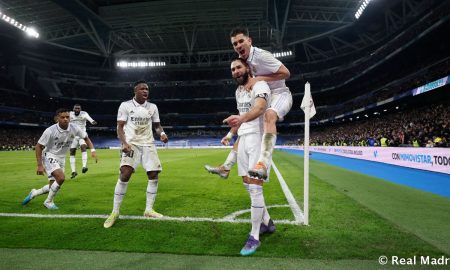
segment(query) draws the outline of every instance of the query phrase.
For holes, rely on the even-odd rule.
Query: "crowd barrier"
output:
[[[346,157],[384,163],[411,168],[443,173],[450,174],[450,148],[425,148],[403,147],[367,147],[321,146],[310,146],[310,152],[315,152]],[[302,146],[284,146],[280,148],[304,150]]]

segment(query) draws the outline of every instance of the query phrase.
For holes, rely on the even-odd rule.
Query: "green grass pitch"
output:
[[[261,238],[262,244],[254,256],[258,258],[281,258],[286,260],[285,268],[290,268],[293,260],[310,260],[342,262],[348,260],[350,265],[360,266],[370,261],[376,266],[379,255],[406,257],[421,255],[437,257],[450,254],[450,199],[423,192],[311,160],[310,197],[310,226],[286,224],[278,224],[276,233]],[[52,218],[12,217],[0,216],[0,239],[1,257],[8,262],[8,252],[15,249],[19,254],[25,250],[70,250],[107,252],[162,253],[175,256],[194,255],[236,259],[250,229],[250,223],[239,223],[200,221],[137,220],[121,219],[110,229],[103,229],[104,218]],[[107,215],[111,212],[114,187],[118,177],[119,155],[118,150],[98,150],[100,160],[96,165],[90,158],[88,174],[81,174],[80,153],[76,153],[79,176],[73,180],[67,179],[55,200],[60,209],[56,211],[48,211],[42,204],[46,195],[35,198],[25,207],[20,203],[32,188],[41,188],[46,182],[46,177],[35,175],[36,163],[33,152],[0,152],[1,187],[0,192],[0,213],[78,215]],[[156,202],[155,209],[166,216],[220,219],[237,211],[249,209],[250,200],[234,167],[229,178],[225,180],[204,171],[203,164],[220,164],[229,150],[213,149],[159,149],[159,155],[163,165]],[[301,208],[303,199],[303,158],[275,150],[274,161]],[[121,215],[142,216],[145,206],[146,175],[140,166],[131,180],[121,208]],[[288,204],[276,176],[272,170],[269,183],[264,185],[264,195],[267,206]],[[294,220],[291,209],[287,206],[268,209],[274,220]],[[66,160],[66,175],[70,176],[70,163]],[[250,214],[244,213],[239,219],[248,219]]]

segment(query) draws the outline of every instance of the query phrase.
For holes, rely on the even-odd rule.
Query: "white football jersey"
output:
[[[244,114],[250,111],[253,107],[255,103],[256,98],[261,97],[265,98],[268,105],[270,102],[270,89],[268,85],[265,81],[258,81],[253,87],[251,91],[245,90],[243,86],[239,86],[236,91],[236,95],[237,107],[240,115]],[[251,133],[263,133],[263,113],[261,116],[251,121],[243,123],[238,130],[238,134],[239,136]]]
[[[71,111],[70,114],[70,122],[75,125],[76,125],[82,129],[84,131],[86,131],[86,121],[88,121],[92,124],[94,121],[89,115],[88,113],[84,111],[80,111],[80,115],[76,116],[74,111]]]
[[[38,142],[41,145],[45,146],[43,153],[50,153],[63,159],[68,151],[75,137],[86,138],[88,134],[77,126],[69,123],[67,130],[60,128],[58,122],[45,130]]]
[[[160,122],[158,109],[156,105],[152,103],[146,101],[143,105],[138,103],[133,99],[128,101],[122,102],[119,108],[118,112],[117,121],[125,121],[126,123],[124,129],[126,141],[130,144],[141,146],[147,146],[152,145],[154,141],[152,129],[152,122]]]
[[[252,46],[250,50],[249,56],[246,62],[250,67],[253,76],[274,74],[278,71],[282,64],[282,62],[277,59],[269,52],[265,50]],[[267,82],[271,90],[278,89],[284,89],[285,92],[290,90],[286,87],[285,80],[278,80],[276,81],[271,81]]]

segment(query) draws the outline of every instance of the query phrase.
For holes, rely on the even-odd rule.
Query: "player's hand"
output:
[[[223,145],[228,146],[230,143],[230,139],[229,138],[225,136],[225,137],[222,138],[221,143]]]
[[[36,174],[39,175],[44,175],[44,168],[42,164],[40,165],[38,165],[37,168]]]
[[[258,80],[256,78],[250,77],[249,78],[247,82],[244,86],[244,89],[249,90],[251,90],[255,84]]]
[[[98,157],[96,153],[96,151],[92,152],[91,153],[91,157],[95,159],[95,163],[99,162],[98,161]]]
[[[227,123],[230,127],[239,127],[242,123],[242,122],[239,115],[232,115],[227,118],[223,120],[223,123]]]
[[[169,140],[167,135],[166,134],[162,134],[160,137],[160,139],[163,143],[167,143],[168,141]]]
[[[92,125],[97,125],[97,122],[94,120],[92,123]]]
[[[122,152],[123,152],[127,154],[131,151],[131,145],[127,143],[126,143],[122,145]]]

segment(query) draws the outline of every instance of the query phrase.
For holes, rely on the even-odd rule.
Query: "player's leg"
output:
[[[237,159],[237,154],[239,141],[239,137],[235,142],[232,149],[229,153],[225,161],[222,165],[215,167],[209,165],[205,165],[205,169],[209,172],[214,174],[218,174],[220,177],[225,179],[228,178],[231,169],[234,164],[236,163]]]
[[[64,171],[60,168],[55,170],[51,173],[51,174],[53,178],[52,181],[49,181],[50,189],[49,187],[49,192],[47,198],[44,202],[44,206],[48,209],[53,210],[57,210],[58,208],[54,202],[54,199],[64,182],[65,178]]]
[[[270,106],[266,111],[264,115],[264,133],[262,139],[261,149],[260,156],[257,163],[253,168],[249,170],[249,176],[258,178],[266,180],[268,176],[266,172],[270,165],[271,158],[274,147],[276,143],[277,134],[276,123],[278,121],[282,121],[287,113],[288,113],[292,106],[292,96],[290,92],[284,92],[272,96]]]
[[[22,202],[22,205],[26,205],[27,204],[33,199],[40,195],[45,194],[49,192],[50,185],[48,184],[47,184],[42,187],[43,188],[37,189],[32,189]]]
[[[239,253],[244,256],[248,256],[255,253],[256,249],[260,246],[259,235],[260,228],[265,206],[262,186],[264,181],[257,179],[253,179],[248,176],[248,170],[254,166],[258,158],[260,149],[261,138],[261,134],[249,134],[241,137],[240,145],[238,151],[238,174],[243,177],[244,186],[245,186],[250,196],[251,202],[251,218],[252,226],[249,237],[246,243]]]
[[[82,160],[82,173],[86,173],[88,171],[87,162],[88,158],[87,149],[87,145],[84,139],[80,139],[80,145]]]
[[[130,153],[121,153],[120,173],[119,178],[116,184],[114,192],[113,207],[112,213],[110,215],[104,223],[104,228],[109,228],[114,225],[115,222],[119,216],[120,211],[120,207],[127,190],[128,184],[132,174],[137,166],[139,165],[141,157],[141,152],[136,146],[132,145]]]
[[[144,217],[160,218],[164,216],[154,210],[154,204],[156,199],[159,179],[158,175],[162,170],[161,164],[158,156],[157,151],[155,146],[143,146],[142,164],[144,168],[147,172],[148,179],[148,183],[146,191],[146,207],[144,213]]]
[[[76,138],[75,138],[70,147],[69,154],[70,152],[70,157],[71,175],[71,179],[75,178],[77,176],[76,167],[76,149],[78,145]]]

